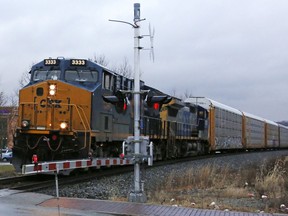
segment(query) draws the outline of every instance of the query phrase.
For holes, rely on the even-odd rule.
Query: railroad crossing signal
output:
[[[135,164],[135,162],[141,163],[146,162],[147,162],[149,166],[152,166],[153,164],[153,144],[151,141],[149,144],[149,137],[147,136],[141,136],[139,141],[140,145],[140,152],[138,153],[135,152],[135,140],[134,136],[129,136],[122,144],[122,152],[121,157],[125,159],[133,160]]]
[[[165,104],[169,103],[172,99],[173,98],[167,95],[155,95],[153,96],[148,94],[146,100],[147,106],[149,107],[153,107],[154,110],[159,111],[160,111],[163,104]]]
[[[122,113],[124,114],[126,112],[128,104],[128,100],[125,95],[121,91],[117,91],[115,95],[109,96],[102,96],[103,100],[108,103],[110,103],[114,105],[116,110],[118,113]]]

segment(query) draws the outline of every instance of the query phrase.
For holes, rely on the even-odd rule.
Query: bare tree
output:
[[[114,69],[114,71],[123,76],[128,78],[132,78],[132,74],[133,76],[131,65],[130,65],[128,60],[126,56],[123,60],[123,63],[119,65],[119,66]]]
[[[24,72],[23,73],[18,81],[18,86],[14,91],[13,95],[12,95],[8,98],[10,98],[9,104],[14,107],[14,106],[18,106],[19,93],[19,89],[23,88],[25,86],[29,83],[30,79],[30,77],[29,70]],[[33,63],[32,64],[33,66]]]
[[[11,107],[7,106],[8,100],[8,98],[4,92],[0,92],[0,105],[1,109],[6,110],[3,114],[1,112],[1,119],[7,120],[7,128],[3,128],[2,130],[7,130],[5,131],[1,131],[1,134],[2,132],[4,137],[6,134],[7,142],[7,147],[12,148],[13,146],[13,136],[14,132],[12,131],[17,127],[13,126],[12,128],[13,121],[15,123],[17,119],[16,116],[16,112],[13,111],[16,110],[16,107]],[[4,147],[2,146],[1,146],[2,148]]]
[[[173,87],[171,94],[171,96],[177,97],[177,90],[174,88]]]
[[[91,60],[90,57],[88,60],[95,62],[103,66],[108,66],[109,62],[106,58],[104,54],[98,55],[94,54],[94,56]]]
[[[113,71],[114,71],[119,74],[128,78],[132,78],[133,74],[131,65],[130,65],[128,60],[127,57],[124,57],[123,62],[118,66],[116,66],[110,69]],[[89,58],[89,60],[97,63],[103,66],[107,67],[109,65],[109,61],[107,59],[104,54],[100,54],[102,55],[94,55],[94,57],[93,58]]]
[[[8,118],[7,133],[7,147],[9,148],[13,148],[14,142],[13,143],[14,136],[17,126],[18,115],[17,106],[12,106],[11,109],[11,111]]]
[[[186,99],[190,97],[194,97],[193,96],[192,92],[191,92],[186,89],[184,93],[184,99]]]
[[[9,103],[6,96],[5,105],[8,101],[9,105],[9,108],[10,112],[8,116],[7,123],[7,147],[9,148],[13,148],[13,138],[16,130],[17,124],[18,114],[18,110],[19,90],[20,89],[27,85],[29,83],[30,77],[29,71],[25,71],[21,76],[18,82],[19,85],[17,89],[15,89],[13,94],[9,97]],[[4,106],[1,103],[0,101],[0,105],[0,106]],[[2,94],[0,97],[3,96]],[[1,99],[0,100],[1,101],[2,101]]]
[[[23,73],[20,78],[18,82],[19,83],[19,87],[21,88],[28,84],[30,80],[30,76],[29,71],[27,71]]]
[[[0,107],[2,107],[6,105],[7,103],[7,97],[4,92],[0,92]]]
[[[12,94],[10,94],[12,95],[8,97],[7,104],[12,107],[17,107],[18,105],[18,93],[16,93],[16,91]]]

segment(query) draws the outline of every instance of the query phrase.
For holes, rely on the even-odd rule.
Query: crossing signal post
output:
[[[135,156],[140,155],[140,51],[142,48],[140,45],[140,39],[142,38],[140,35],[140,4],[135,2],[134,7],[134,142],[134,152]],[[129,193],[128,201],[133,202],[139,202],[143,203],[147,201],[147,198],[143,188],[141,187],[140,168],[140,162],[136,160],[134,164],[134,190]]]
[[[114,22],[118,22],[131,25],[134,29],[134,88],[133,92],[134,100],[134,136],[127,139],[127,143],[123,142],[123,152],[120,156],[125,157],[125,150],[128,145],[128,155],[130,154],[134,160],[134,190],[129,193],[128,201],[133,202],[146,202],[147,200],[143,187],[141,187],[142,183],[140,176],[140,165],[146,157],[148,164],[152,165],[153,157],[153,143],[148,144],[149,138],[140,137],[140,96],[143,92],[140,91],[140,51],[143,47],[140,46],[140,39],[144,38],[140,34],[140,22],[146,19],[140,19],[140,3],[134,3],[134,23],[127,22],[118,20],[109,20]],[[126,107],[127,103],[124,96],[117,93],[116,95],[112,96],[103,96],[104,101],[114,104],[116,109],[120,112],[125,112]],[[149,146],[149,156],[147,153],[147,149]],[[159,102],[163,102],[163,101],[158,98]],[[156,98],[153,98],[152,101],[156,100]]]

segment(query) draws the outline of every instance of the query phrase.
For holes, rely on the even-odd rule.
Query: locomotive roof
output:
[[[109,73],[116,75],[122,75],[112,70],[106,66],[96,61],[94,61],[90,59],[86,59],[70,58],[58,57],[56,58],[48,58],[41,61],[33,65],[32,67],[36,67],[43,66],[47,60],[57,60],[54,62],[58,61],[57,62],[63,61],[68,62],[71,60],[82,60],[86,62],[87,62],[87,64],[92,64],[96,65],[100,67],[107,72],[111,72]],[[59,63],[56,64],[59,65]],[[53,66],[53,64],[50,65]],[[84,64],[86,65],[86,63]],[[31,74],[31,71],[30,72]]]
[[[202,106],[203,108],[208,109],[212,106],[212,107],[221,108],[221,109],[229,111],[236,114],[242,115],[241,111],[239,111],[239,110],[223,104],[208,98],[204,97],[190,97],[185,100],[185,102],[191,103]]]

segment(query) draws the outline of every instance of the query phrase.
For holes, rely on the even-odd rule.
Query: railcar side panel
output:
[[[246,113],[243,114],[245,119],[243,122],[245,123],[245,131],[243,131],[245,141],[245,145],[247,149],[265,148],[265,124],[264,120],[262,120],[251,115]]]
[[[288,148],[288,127],[284,126],[279,124],[279,138],[280,148]]]
[[[242,127],[241,120],[242,122],[242,117],[240,114],[231,112],[231,111],[216,107],[215,112],[215,137],[216,149],[241,149],[242,147]]]
[[[266,148],[278,148],[280,143],[279,142],[279,133],[278,124],[274,122],[266,120],[265,121],[265,125],[266,129],[265,134],[266,132]]]

